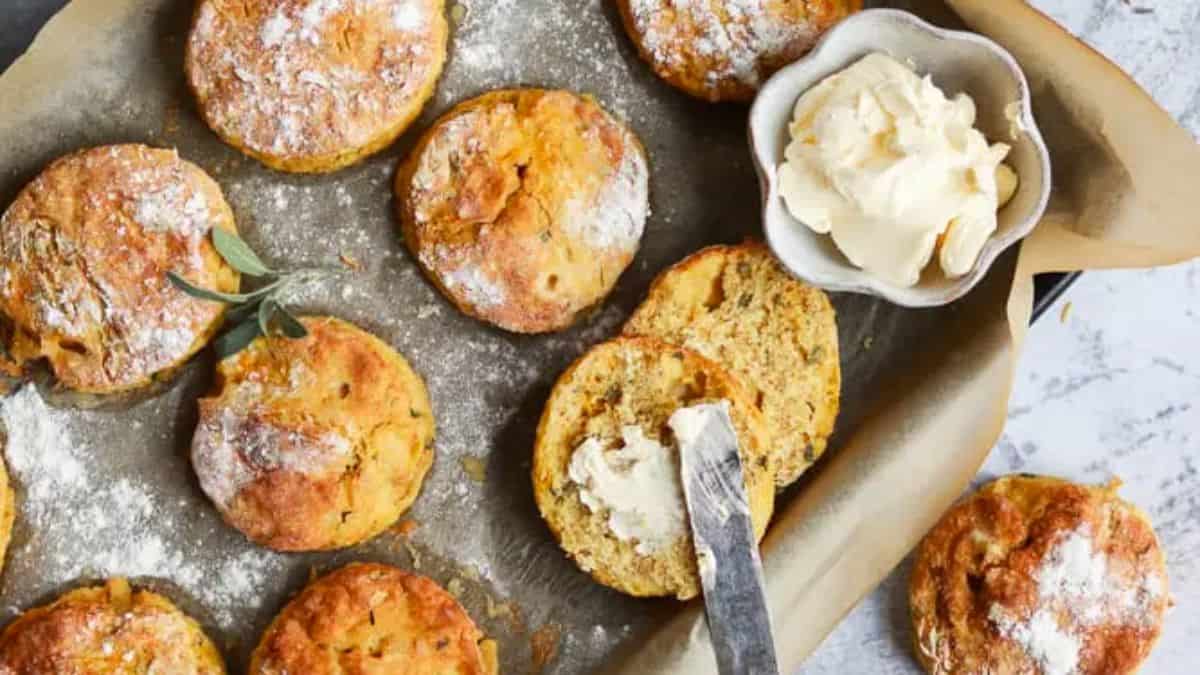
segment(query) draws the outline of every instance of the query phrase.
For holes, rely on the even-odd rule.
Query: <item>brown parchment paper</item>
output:
[[[487,634],[500,642],[504,672],[588,673],[607,664],[629,673],[714,671],[698,606],[627,598],[597,585],[564,558],[535,512],[527,478],[533,429],[551,383],[575,356],[616,331],[659,270],[699,247],[759,233],[757,187],[745,145],[745,108],[701,104],[664,87],[636,57],[608,0],[460,0],[467,12],[454,31],[448,68],[424,116],[396,146],[357,167],[319,178],[270,172],[221,144],[196,117],[181,74],[182,45],[193,0],[75,0],[47,26],[28,53],[0,78],[0,208],[53,157],[92,144],[134,141],[172,147],[210,172],[224,188],[246,239],[273,264],[328,263],[342,252],[363,263],[364,270],[313,289],[295,300],[302,309],[350,318],[398,348],[428,381],[438,425],[437,462],[411,514],[415,532],[388,535],[339,553],[283,556],[262,552],[223,525],[197,488],[186,460],[196,398],[208,385],[212,363],[201,357],[166,389],[147,398],[90,412],[45,392],[97,460],[89,469],[97,486],[124,479],[154,495],[157,511],[111,536],[152,534],[176,560],[161,569],[89,566],[87,559],[118,549],[75,519],[35,523],[21,504],[27,488],[18,481],[18,528],[0,586],[1,618],[93,578],[121,572],[165,592],[204,623],[237,673],[266,622],[311,573],[352,560],[381,560],[412,569],[454,589]],[[1185,177],[1200,175],[1194,143],[1119,71],[1016,0],[950,1],[968,23],[1014,50],[1032,78],[1037,116],[1055,156],[1058,185],[1051,214],[1019,255],[1004,256],[979,290],[945,309],[912,311],[860,296],[836,295],[844,377],[843,407],[833,448],[812,475],[784,497],[765,546],[767,575],[782,663],[792,668],[911,547],[969,480],[1000,432],[1016,353],[1031,304],[1030,275],[1038,271],[1162,263],[1195,255],[1200,243],[1182,205]],[[389,200],[392,171],[422,129],[455,102],[490,88],[516,85],[567,87],[593,94],[640,133],[651,155],[653,215],[637,259],[608,302],[582,325],[558,335],[525,338],[491,330],[456,313],[423,279],[399,242]],[[867,3],[906,8],[942,25],[962,25],[940,0]],[[79,575],[65,576],[63,558],[82,558]]]
[[[993,271],[959,333],[888,385],[882,404],[806,485],[802,493],[778,514],[764,544],[764,566],[780,664],[785,673],[798,667],[858,601],[898,564],[968,484],[1002,432],[1014,369],[1031,316],[1035,273],[1165,265],[1200,256],[1200,224],[1193,198],[1200,172],[1200,146],[1122,70],[1022,0],[946,0],[968,27],[1001,43],[1019,60],[1030,82],[1036,119],[1053,156],[1054,189],[1047,215],[1023,245],[1012,277]],[[632,675],[651,672],[696,675],[716,672],[701,607],[692,606],[672,619],[646,641],[615,660],[610,672]]]

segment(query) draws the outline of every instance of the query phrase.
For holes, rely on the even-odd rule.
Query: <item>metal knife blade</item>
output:
[[[707,620],[720,675],[778,675],[778,670],[757,542],[754,534],[738,445],[727,402],[696,405],[676,411],[669,421],[680,447],[682,480],[703,589]]]

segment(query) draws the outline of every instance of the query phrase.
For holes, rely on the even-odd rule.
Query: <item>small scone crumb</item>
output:
[[[340,548],[361,542],[389,528],[416,498],[433,458],[434,423],[425,384],[400,355],[379,339],[346,322],[331,318],[304,318],[309,336],[298,341],[281,337],[259,338],[242,352],[219,363],[214,394],[200,401],[200,421],[192,444],[192,461],[201,486],[229,523],[255,541],[276,550],[295,551]]]
[[[103,586],[77,589],[62,596],[51,604],[28,610],[5,628],[0,637],[0,673],[15,675],[60,675],[118,673],[125,675],[223,675],[226,671],[220,654],[196,622],[181,612],[167,599],[149,591],[131,589],[126,579],[111,579]]]
[[[547,402],[536,436],[533,464],[534,495],[541,514],[567,554],[600,583],[634,596],[675,596],[684,600],[698,595],[700,588],[694,549],[686,527],[673,541],[646,546],[634,538],[617,536],[610,524],[610,512],[571,477],[571,463],[576,451],[590,441],[613,452],[630,439],[647,439],[678,456],[678,445],[668,432],[668,420],[678,409],[700,403],[728,400],[738,438],[755,532],[761,539],[774,506],[774,475],[762,419],[739,384],[716,363],[690,351],[654,339],[624,337],[598,345],[581,357],[559,378]]]
[[[234,217],[217,184],[200,169],[171,151],[130,144],[91,148],[58,159],[27,185],[0,219],[0,311],[7,323],[2,332],[7,374],[20,377],[32,363],[45,360],[60,386],[80,392],[107,394],[143,387],[200,351],[220,326],[225,312],[221,304],[189,297],[170,284],[165,273],[174,271],[195,284],[222,292],[236,292],[239,275],[220,258],[208,237],[214,226],[235,232]]]
[[[495,675],[498,671],[496,643],[486,639],[456,600],[430,579],[381,564],[352,564],[341,568],[310,583],[299,595],[285,606],[266,631],[252,657],[249,675],[340,675],[344,673],[425,673],[443,675]]]
[[[564,91],[529,90],[496,91],[454,107],[427,132],[398,173],[395,186],[400,218],[407,245],[429,277],[454,304],[465,313],[513,332],[538,333],[563,329],[606,296],[637,251],[648,214],[648,167],[644,152],[635,135],[588,98]]]
[[[1084,486],[1053,478],[1018,475],[997,479],[950,510],[927,536],[919,548],[910,588],[910,601],[917,658],[934,675],[958,673],[1040,673],[1044,675],[1120,675],[1135,672],[1159,637],[1169,598],[1164,557],[1146,514],[1116,496],[1117,483],[1104,487]]]

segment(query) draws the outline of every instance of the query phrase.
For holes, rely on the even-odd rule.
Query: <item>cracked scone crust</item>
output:
[[[456,600],[432,580],[385,565],[354,563],[341,568],[309,584],[298,596],[287,604],[266,631],[252,657],[249,675],[320,675],[412,673],[446,675],[494,675],[498,672],[496,644],[485,638]]]
[[[761,540],[773,509],[775,491],[763,423],[741,388],[719,365],[695,353],[653,339],[623,337],[595,346],[561,375],[549,396],[537,431],[533,462],[534,495],[540,512],[564,550],[585,571],[602,584],[633,596],[675,596],[684,600],[698,595],[700,586],[691,536],[684,536],[651,555],[640,555],[635,551],[636,542],[618,540],[607,526],[607,512],[593,512],[580,500],[579,487],[569,479],[568,470],[573,453],[589,436],[603,440],[607,448],[619,448],[622,426],[636,425],[650,438],[672,448],[676,447],[667,426],[670,415],[683,406],[728,399],[746,474],[746,484],[756,536]]]
[[[910,604],[917,657],[928,672],[938,675],[977,673],[1039,673],[1045,675],[1117,675],[1135,672],[1159,636],[1169,599],[1164,557],[1146,514],[1116,496],[1117,483],[1107,487],[1083,486],[1052,478],[1019,475],[997,479],[951,509],[927,536],[919,548],[910,588]]]
[[[446,58],[448,29],[442,0],[200,0],[188,39],[185,63],[188,79],[206,123],[226,142],[271,167],[291,172],[326,172],[345,167],[389,145],[411,124],[433,93]]]
[[[360,543],[386,529],[412,504],[433,461],[434,423],[425,384],[402,357],[379,339],[346,322],[331,318],[304,318],[310,336],[298,340],[260,337],[242,352],[219,363],[214,393],[200,401],[200,421],[192,443],[192,463],[203,489],[229,524],[257,543],[280,551],[329,550]]]
[[[62,596],[51,604],[28,610],[7,626],[0,636],[0,675],[152,675],[159,672],[177,675],[223,675],[226,671],[218,651],[196,622],[181,612],[166,598],[145,590],[133,590],[124,579],[112,579],[102,586],[77,589]]]
[[[835,311],[825,293],[792,277],[761,243],[752,242],[734,246],[713,246],[694,253],[658,276],[645,299],[624,327],[625,334],[651,336],[695,351],[724,365],[745,386],[763,415],[770,437],[777,484],[782,487],[794,482],[825,450],[828,437],[832,434],[839,406],[841,376]]]
[[[223,321],[223,304],[191,298],[172,286],[165,274],[171,270],[203,287],[234,293],[239,286],[238,274],[219,257],[208,236],[214,226],[235,232],[234,217],[217,184],[197,167],[172,152],[138,145],[114,145],[84,150],[56,160],[20,192],[0,220],[0,311],[7,321],[2,334],[8,356],[2,369],[19,378],[33,363],[45,360],[60,386],[80,392],[108,394],[142,387],[186,361],[207,343]]]
[[[808,52],[824,31],[862,6],[861,0],[617,0],[627,30],[643,58],[663,80],[693,96],[711,101],[750,101],[761,83],[777,70]]]
[[[648,214],[648,169],[644,150],[635,135],[589,99],[565,91],[528,90],[496,91],[456,106],[425,134],[395,179],[397,202],[406,243],[431,280],[464,313],[517,333],[541,333],[566,328],[585,310],[603,300],[637,251]]]

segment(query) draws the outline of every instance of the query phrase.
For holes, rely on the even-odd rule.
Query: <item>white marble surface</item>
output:
[[[1103,482],[1115,475],[1126,481],[1122,494],[1149,512],[1168,555],[1171,590],[1176,606],[1169,614],[1162,639],[1141,672],[1151,675],[1193,675],[1200,672],[1200,261],[1156,270],[1088,273],[1030,333],[1018,374],[1006,432],[979,476],[979,481],[1014,471],[1052,474],[1087,482]],[[1031,0],[1037,5],[1126,69],[1195,135],[1200,136],[1200,0]],[[910,654],[906,590],[910,566],[908,560],[855,609],[800,670],[803,675],[905,674],[922,672]],[[1066,303],[1071,303],[1065,321],[1060,312]]]

